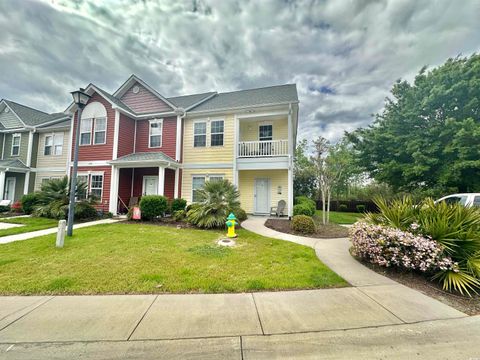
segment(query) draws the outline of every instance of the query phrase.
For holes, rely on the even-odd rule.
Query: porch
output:
[[[109,211],[115,214],[126,213],[129,207],[139,202],[142,196],[147,195],[163,195],[170,199],[179,197],[179,164],[175,161],[162,153],[149,153],[143,154],[136,153],[111,161],[112,167],[112,179],[110,197],[110,206]]]
[[[11,204],[16,201],[20,200],[23,195],[29,192],[30,179],[31,175],[30,169],[18,160],[0,160],[0,188],[1,200],[6,200]]]

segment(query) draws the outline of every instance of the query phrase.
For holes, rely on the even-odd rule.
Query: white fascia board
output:
[[[194,110],[189,112],[190,115],[205,114],[214,114],[219,112],[230,111],[239,111],[265,107],[286,105],[298,103],[298,101],[287,101],[289,102],[272,103],[260,104],[248,106],[230,107],[207,110],[197,111]]]

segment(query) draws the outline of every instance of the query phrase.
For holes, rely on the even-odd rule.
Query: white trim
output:
[[[158,183],[158,195],[164,195],[165,185],[165,168],[160,166],[159,168]]]
[[[153,195],[158,195],[159,182],[158,175],[144,175],[142,178],[142,192],[141,194],[143,197],[145,193],[146,195],[145,187],[146,179],[151,178],[155,178],[157,181],[157,190],[156,188],[157,193]]]
[[[25,173],[24,182],[24,186],[23,193],[24,195],[29,193],[29,189],[30,175],[30,171],[29,171]]]
[[[0,199],[3,200],[4,200],[4,195],[6,180],[6,171],[2,170],[0,172]]]
[[[109,202],[109,212],[110,212],[114,215],[116,215],[118,210],[118,206],[117,205],[118,201],[119,175],[119,170],[116,166],[112,166],[111,175],[110,191]],[[102,183],[102,188],[103,188],[103,184]],[[104,178],[103,181],[104,183]],[[102,190],[103,193],[103,189]]]
[[[96,145],[94,146],[101,145],[105,145],[107,142],[108,119],[107,117],[99,117],[97,118],[93,118],[92,135],[92,145]],[[104,120],[105,122],[105,130],[102,130],[98,131],[94,128],[96,128],[97,120]],[[96,133],[100,133],[103,132],[105,133],[104,141],[101,143],[96,143],[95,140],[96,136],[95,138]]]
[[[28,139],[27,152],[26,166],[29,167],[31,166],[32,157],[33,139],[33,131],[30,131],[28,135]],[[12,145],[13,143],[13,137],[12,139]]]
[[[238,189],[239,183],[239,177],[237,160],[238,156],[238,146],[240,134],[240,130],[239,119],[237,115],[235,113],[234,118],[234,149],[233,170],[233,185],[237,187]]]
[[[194,189],[193,186],[193,182],[194,178],[204,178],[204,184],[207,180],[207,175],[205,174],[192,174],[191,177],[191,193],[190,195],[191,203],[194,203],[193,197],[193,193]]]
[[[53,131],[55,132],[50,132],[42,133],[43,139],[44,137],[43,146],[43,152],[41,156],[47,157],[51,156],[55,157],[56,156],[61,156],[63,155],[64,141],[65,132],[63,131],[56,131],[58,132]],[[61,134],[62,140],[62,145],[61,143],[62,148],[62,152],[61,153],[57,155],[55,152],[55,146],[56,148],[55,141],[56,135],[58,135]],[[51,146],[52,150],[50,154],[48,155],[45,154],[46,142],[47,137],[48,137],[51,136],[52,138],[52,144]],[[40,140],[39,142],[39,149],[40,147]],[[40,153],[40,148],[39,151]]]
[[[88,146],[92,145],[92,131],[94,122],[94,118],[83,118],[78,121],[80,121],[79,134],[80,132],[79,141],[79,147],[84,146]],[[82,131],[82,122],[87,120],[91,122],[90,125],[90,129],[87,133],[87,131]],[[88,133],[90,135],[88,143],[82,144],[82,134],[86,134]]]
[[[134,153],[136,152],[136,148],[137,132],[137,121],[135,121],[134,136],[133,152]]]
[[[214,169],[218,168],[225,169],[229,169],[233,168],[233,163],[184,163],[182,167],[182,168],[187,169]]]
[[[258,141],[272,141],[274,140],[273,131],[274,128],[273,123],[269,122],[264,122],[266,123],[260,123],[258,124],[258,128],[257,137]],[[262,127],[263,126],[270,126],[272,130],[271,132],[272,134],[270,139],[260,139],[260,127]]]
[[[225,119],[223,118],[220,118],[216,119],[210,119],[208,124],[210,129],[209,134],[209,147],[214,148],[219,148],[224,147],[225,141]],[[213,134],[218,135],[218,134],[222,134],[222,145],[212,145],[212,127],[212,122],[219,122],[220,120],[223,124],[223,132],[221,133],[218,132]]]
[[[279,106],[293,104],[297,104],[300,102],[298,101],[289,101],[285,102],[273,103],[260,104],[248,106],[233,107],[229,107],[214,109],[205,110],[197,111],[192,111],[188,112],[192,115],[201,114],[213,114],[227,111],[246,110],[254,108],[257,108],[273,106]],[[244,116],[245,117],[249,117],[249,115],[248,115]],[[251,117],[253,115],[251,114],[250,114]]]
[[[263,170],[284,169],[288,169],[290,165],[289,164],[289,158],[286,156],[277,156],[273,157],[253,158],[239,158],[237,164],[237,170]]]
[[[202,148],[207,148],[208,146],[208,119],[197,119],[199,120],[194,120],[192,125],[193,127],[193,138],[192,147],[201,149]],[[197,124],[198,123],[205,123],[205,145],[203,146],[195,146],[195,124]],[[198,134],[197,136],[204,135],[202,134]]]
[[[31,168],[30,170],[33,172],[39,173],[42,172],[66,172],[66,168],[62,167],[46,167],[44,168]]]
[[[152,119],[147,122],[149,122],[148,127],[149,127],[148,144],[148,148],[153,148],[153,149],[157,148],[161,148],[163,145],[163,118],[159,119]],[[152,137],[151,130],[151,124],[152,124],[155,123],[161,124],[160,144],[159,146],[151,146],[151,135]],[[153,136],[159,136],[157,135],[159,134],[155,135]]]
[[[179,115],[177,115],[176,132],[176,153],[175,160],[179,162],[181,158],[181,145],[182,137],[181,139],[182,125],[182,117]],[[162,125],[162,129],[163,131],[163,127]]]
[[[13,179],[13,195],[12,200],[11,198],[12,204],[15,200],[16,182],[16,177],[6,177],[5,180],[5,184],[4,186],[6,185],[8,180],[11,179]],[[5,193],[6,189],[4,188],[2,198],[5,199]]]
[[[174,187],[174,198],[178,198],[179,196],[179,175],[180,169],[178,168],[175,169]]]
[[[111,166],[111,164],[109,164],[107,160],[97,160],[93,161],[79,161],[78,163],[78,167],[82,167],[97,166]],[[72,163],[71,166],[73,165]]]
[[[237,114],[236,116],[240,119],[249,118],[266,117],[273,116],[277,116],[288,115],[289,112],[287,111],[266,111],[262,112]]]
[[[103,203],[103,197],[105,181],[105,176],[103,172],[101,173],[90,173],[89,180],[89,195],[91,195],[92,191],[92,176],[102,176],[102,184],[100,197],[100,203]],[[99,188],[94,188],[97,189]]]
[[[3,141],[2,150],[2,154],[1,158],[2,160],[4,159],[5,147],[5,139],[7,134],[5,133],[3,133]]]
[[[271,179],[266,177],[255,177],[254,180],[254,213],[257,214],[268,214],[271,206]],[[257,197],[258,199],[257,192],[257,181],[260,180],[267,180],[267,212],[258,212],[257,205]]]
[[[20,156],[21,145],[21,141],[22,135],[21,133],[14,133],[12,134],[11,151],[11,155],[9,156],[16,156],[14,157]],[[18,146],[18,154],[15,155],[13,154],[14,140],[15,137],[19,137],[20,139]]]
[[[288,215],[290,218],[293,214],[293,171],[291,167],[288,170],[288,196],[287,207]]]
[[[70,178],[70,167],[72,159],[73,153],[73,138],[75,118],[76,116],[76,111],[72,116],[69,137],[69,147],[67,159],[66,164],[66,173],[69,180]]]
[[[119,136],[120,114],[118,110],[115,110],[115,114],[114,131],[113,145],[112,158],[113,160],[117,159],[118,155]]]

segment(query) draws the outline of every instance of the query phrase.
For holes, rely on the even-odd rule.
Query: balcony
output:
[[[269,140],[267,141],[242,141],[238,143],[238,158],[254,158],[265,157],[288,156],[288,140]]]

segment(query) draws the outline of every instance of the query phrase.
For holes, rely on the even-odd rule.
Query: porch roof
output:
[[[123,156],[108,162],[113,165],[118,165],[136,167],[140,167],[160,165],[165,165],[168,167],[178,167],[181,165],[172,158],[166,155],[162,152],[137,152],[139,153],[134,153]]]
[[[26,166],[23,162],[17,159],[11,159],[7,160],[0,160],[0,170],[4,170],[8,169],[11,170],[15,170],[24,172],[25,171],[30,170],[30,168]]]

